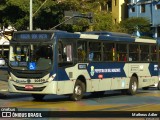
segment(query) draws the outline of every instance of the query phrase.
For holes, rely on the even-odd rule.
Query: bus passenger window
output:
[[[67,45],[65,49],[66,49],[65,54],[67,58],[67,62],[71,62],[72,60],[72,56],[71,45]]]
[[[63,40],[59,45],[58,50],[59,54],[58,52],[59,60],[59,65],[58,63],[59,67],[61,67],[73,64],[72,48],[72,43],[70,43],[64,42],[63,44]]]
[[[107,42],[103,44],[103,60],[106,61],[115,61],[115,48],[114,43],[109,43]]]
[[[85,58],[86,54],[84,50],[81,49],[83,48],[78,48],[78,61],[80,62],[84,62],[85,60]]]
[[[141,61],[150,61],[149,58],[150,58],[149,53],[149,45],[140,45],[140,53]]]
[[[94,61],[101,61],[101,54],[99,53],[95,53],[94,58],[93,56]]]
[[[116,49],[117,57],[117,61],[122,61],[126,62],[127,60],[127,44],[123,44],[119,43],[120,44],[116,44]]]
[[[156,45],[151,45],[151,56],[150,54],[151,61],[157,61],[157,49]]]
[[[123,52],[120,57],[120,61],[127,61],[127,54],[123,54]]]
[[[139,48],[138,44],[130,44],[129,47],[129,61],[139,61]]]
[[[71,62],[72,60],[72,49],[71,45],[65,45],[63,49],[63,61],[66,62]]]
[[[59,62],[72,62],[72,45],[71,44],[67,44],[60,42],[59,42],[58,46],[58,50]]]
[[[78,62],[85,62],[87,59],[86,55],[87,51],[87,42],[85,41],[78,41],[77,46],[77,58]]]
[[[88,54],[89,52],[88,58],[89,56],[89,61],[101,61],[101,43],[99,42],[90,42],[89,45]]]
[[[89,61],[93,61],[94,54],[95,53],[91,52],[89,54]]]
[[[129,57],[129,61],[132,61],[132,57],[130,55]]]

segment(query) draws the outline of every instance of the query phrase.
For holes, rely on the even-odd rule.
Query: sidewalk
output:
[[[9,95],[8,90],[8,72],[4,70],[0,70],[0,98],[3,98],[7,96],[8,93]]]

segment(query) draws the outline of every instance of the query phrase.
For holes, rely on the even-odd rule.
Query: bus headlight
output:
[[[49,82],[53,80],[54,80],[54,79],[56,76],[56,74],[53,74],[53,75],[49,77],[47,81]]]
[[[9,81],[13,80],[10,75],[9,77],[8,75],[8,80],[11,80]]]

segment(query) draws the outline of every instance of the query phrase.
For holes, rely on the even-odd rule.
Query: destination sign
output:
[[[19,41],[24,40],[22,41],[31,40],[50,40],[51,38],[51,33],[18,33],[14,34],[14,39],[17,40],[21,40]]]

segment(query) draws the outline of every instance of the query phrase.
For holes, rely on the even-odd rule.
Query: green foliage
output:
[[[117,32],[128,33],[128,30],[126,28],[122,27],[121,26],[121,25],[117,23],[118,24],[114,24],[112,27],[112,30],[110,31]]]
[[[34,29],[40,28],[41,29],[50,29],[56,25],[64,21],[64,11],[77,11],[83,13],[93,12],[94,14],[94,20],[93,18],[94,23],[90,26],[87,19],[78,19],[78,21],[73,25],[69,25],[63,24],[56,28],[62,30],[74,32],[75,31],[86,31],[92,28],[92,30],[99,30],[120,32],[124,32],[131,33],[135,32],[137,25],[138,27],[140,32],[148,32],[150,29],[149,24],[149,20],[148,20],[144,18],[129,18],[119,24],[114,25],[112,21],[112,17],[110,13],[108,13],[101,11],[101,7],[105,9],[106,3],[109,0],[93,0],[89,1],[79,0],[66,0],[58,3],[57,1],[53,0],[33,0],[33,25]],[[13,26],[18,30],[24,30],[28,28],[29,24],[29,0],[0,0],[0,13],[2,17],[0,19],[0,25],[4,25],[5,26],[9,25],[9,24]]]
[[[104,30],[105,31],[106,30],[111,31],[112,29],[113,24],[112,19],[112,18],[111,14],[103,12],[102,12],[95,14],[93,29],[98,31],[99,30]]]
[[[77,11],[83,13],[93,12],[94,14],[94,23],[92,26],[92,30],[112,30],[113,27],[112,18],[111,14],[105,12],[101,12],[100,10],[101,6],[105,6],[105,2],[103,2],[108,0],[94,0],[90,1],[78,0],[65,0],[61,2],[58,3],[57,1],[53,0],[33,0],[33,25],[34,29],[40,28],[41,29],[50,29],[64,20],[64,11],[69,11],[69,10],[73,11]],[[4,25],[5,26],[10,25],[14,26],[17,30],[26,30],[29,26],[29,0],[0,0],[1,4],[0,5],[0,13],[2,17],[0,19],[0,25]],[[63,30],[75,32],[73,31],[84,31],[89,30],[90,26],[87,19],[80,19],[73,25],[68,25],[64,24],[56,28],[62,30]]]
[[[28,12],[29,5],[28,0],[7,0],[6,5],[7,3],[7,7],[16,7],[20,9],[18,10],[21,10],[25,12]]]
[[[149,20],[145,18],[141,17],[136,18],[138,17],[131,17],[133,18],[129,18],[125,20],[120,23],[121,28],[126,29],[127,32],[131,34],[137,30],[137,28],[138,26],[138,30],[141,32],[149,32],[150,30],[150,25],[149,27],[150,23]]]
[[[17,30],[22,30],[27,29],[27,28],[29,25],[29,0],[4,0],[5,2],[5,7],[2,9],[4,10],[0,10],[0,14],[3,16],[0,20],[1,25],[6,26],[10,25],[14,26]],[[34,0],[35,5],[34,3],[33,11],[35,11],[40,4],[38,0]]]
[[[0,11],[6,8],[6,1],[4,0],[0,0]]]

